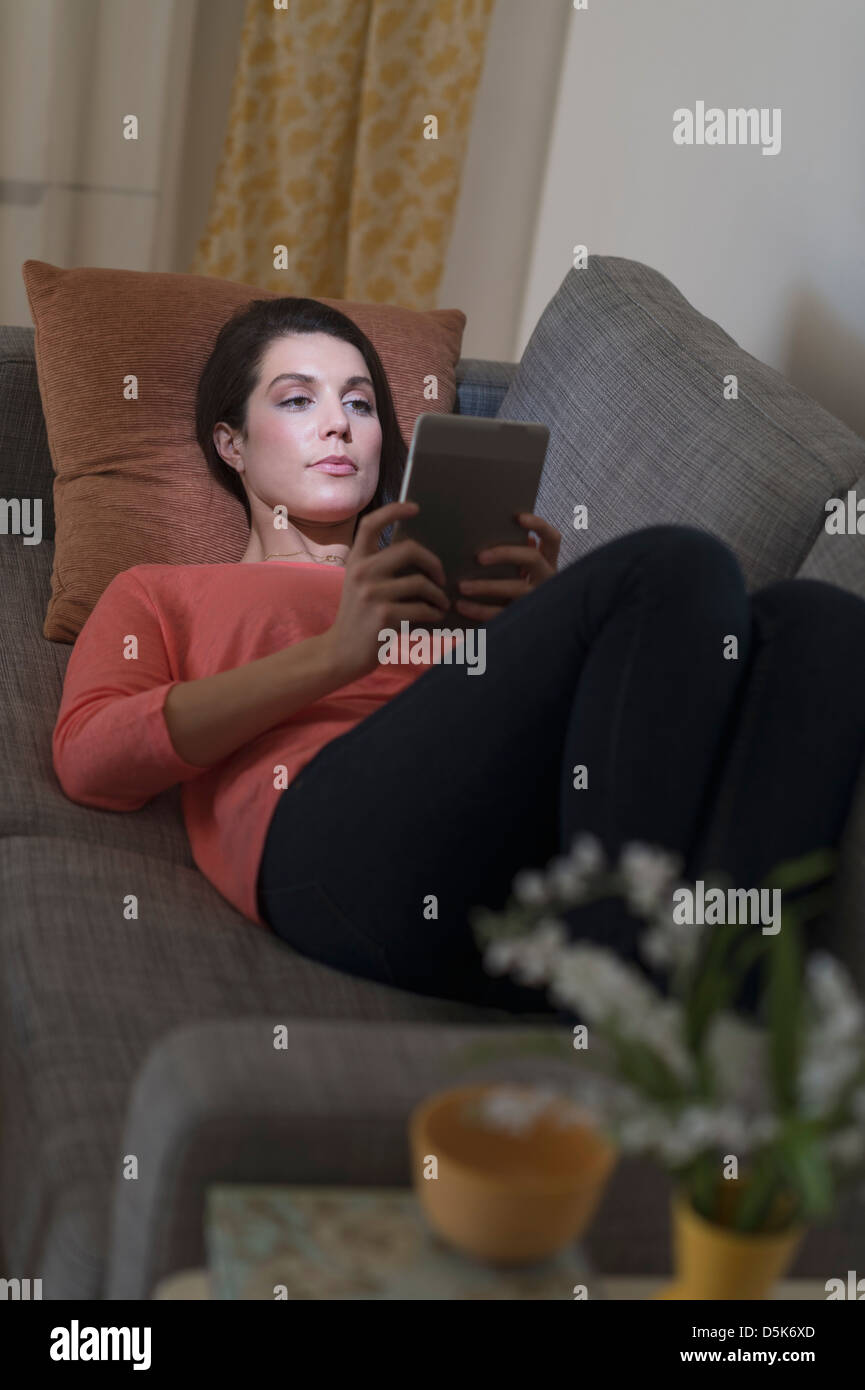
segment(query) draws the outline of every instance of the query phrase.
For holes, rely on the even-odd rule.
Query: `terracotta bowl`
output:
[[[550,1256],[580,1237],[589,1226],[618,1155],[614,1146],[581,1118],[575,1104],[563,1098],[534,1118],[521,1133],[489,1127],[473,1112],[484,1093],[501,1090],[503,1085],[486,1083],[434,1093],[413,1110],[409,1124],[414,1188],[431,1227],[446,1241],[474,1257],[500,1264],[527,1263]],[[507,1084],[508,1093],[531,1093],[533,1088]],[[437,1160],[437,1177],[427,1177],[432,1156]]]

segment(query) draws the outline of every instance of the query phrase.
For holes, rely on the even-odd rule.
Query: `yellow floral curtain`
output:
[[[191,272],[228,279],[281,293],[399,304],[412,309],[432,309],[447,250],[493,0],[247,0],[238,64],[232,90],[227,134],[207,226],[196,250]]]

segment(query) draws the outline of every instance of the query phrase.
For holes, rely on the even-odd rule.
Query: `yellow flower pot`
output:
[[[792,1226],[780,1231],[745,1233],[706,1220],[695,1211],[684,1193],[680,1192],[673,1197],[672,1206],[675,1279],[654,1295],[655,1299],[708,1300],[761,1300],[767,1297],[775,1283],[790,1266],[807,1229],[803,1226]],[[733,1191],[724,1192],[721,1204],[723,1215],[732,1210]],[[783,1208],[780,1202],[775,1207],[776,1213]],[[732,1189],[737,1184],[724,1184]]]
[[[444,1240],[472,1256],[501,1265],[527,1263],[550,1256],[584,1234],[596,1210],[617,1157],[616,1147],[579,1118],[577,1108],[563,1097],[552,1113],[543,1112],[521,1133],[485,1126],[467,1116],[465,1106],[499,1085],[481,1084],[435,1093],[415,1108],[410,1119],[412,1178],[422,1208],[431,1226]],[[509,1092],[533,1089],[508,1085]],[[556,1123],[557,1117],[569,1119],[569,1124]]]

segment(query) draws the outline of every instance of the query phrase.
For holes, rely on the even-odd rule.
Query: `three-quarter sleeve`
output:
[[[168,691],[181,681],[172,670],[158,613],[141,582],[128,569],[115,576],[101,595],[78,636],[67,665],[62,696],[52,740],[53,765],[63,791],[72,801],[96,808],[121,811],[135,811],[168,787],[203,774],[207,769],[187,762],[178,755],[171,741],[163,710]]]

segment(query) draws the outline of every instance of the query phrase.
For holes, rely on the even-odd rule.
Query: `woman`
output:
[[[688,880],[725,870],[735,887],[756,887],[776,863],[839,841],[865,741],[865,603],[844,590],[815,581],[783,581],[748,597],[737,559],[723,542],[692,526],[652,526],[603,545],[556,573],[561,534],[544,518],[525,514],[526,546],[493,548],[488,558],[517,565],[519,578],[462,583],[461,613],[486,622],[485,677],[468,679],[460,664],[394,669],[378,662],[380,630],[439,620],[447,606],[439,559],[412,541],[387,547],[388,527],[412,508],[395,501],[406,455],[383,366],[372,344],[350,319],[313,299],[254,301],[224,324],[201,376],[196,403],[196,434],[213,476],[242,501],[251,529],[239,566],[137,566],[111,583],[87,623],[98,629],[111,588],[127,577],[145,589],[163,633],[175,625],[175,655],[149,677],[164,694],[146,707],[148,718],[164,713],[170,748],[154,725],[149,757],[163,759],[146,791],[180,779],[196,861],[229,898],[302,953],[342,970],[416,992],[535,1012],[551,1009],[540,992],[485,971],[466,916],[473,905],[503,906],[516,873],[567,852],[579,831],[595,834],[612,859],[628,841],[649,842],[681,856]],[[606,943],[650,973],[635,949],[641,924],[614,900],[573,909],[567,919],[574,936]],[[179,592],[185,584],[190,625],[184,631]],[[230,878],[245,853],[246,884]],[[752,1007],[753,975],[742,1006]],[[205,838],[218,822],[223,839]]]

